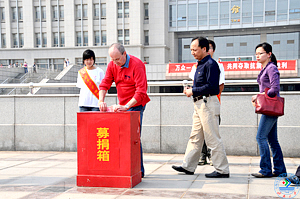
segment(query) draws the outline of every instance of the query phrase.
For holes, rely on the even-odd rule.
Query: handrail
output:
[[[7,78],[0,84],[4,84],[10,80],[12,78]]]
[[[76,87],[76,83],[35,83],[29,82],[31,83],[21,84],[0,84],[0,88],[26,88],[45,87]],[[182,81],[161,81],[153,82],[149,81],[147,86],[182,86],[184,82],[185,83],[192,85],[193,81],[188,81],[184,80]],[[257,85],[257,84],[256,80],[250,79],[248,80],[225,80],[225,85]],[[300,84],[300,78],[291,78],[287,79],[281,79],[280,82],[282,84],[288,84],[295,83]],[[115,86],[114,84],[111,86]]]

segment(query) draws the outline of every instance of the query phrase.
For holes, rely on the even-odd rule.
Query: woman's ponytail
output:
[[[273,62],[278,68],[277,64],[277,61],[276,56],[272,53],[270,57],[271,62]]]

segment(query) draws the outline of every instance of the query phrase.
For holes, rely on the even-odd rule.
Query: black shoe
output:
[[[141,178],[144,178],[144,173],[142,172]]]
[[[180,166],[177,166],[173,165],[172,168],[177,171],[179,172],[183,172],[188,175],[194,175],[194,172],[192,172],[188,171]]]
[[[251,175],[257,178],[269,178],[274,176],[266,176],[260,173],[252,173]]]
[[[295,184],[300,185],[300,180],[297,176],[293,175],[295,176],[292,176],[284,179],[288,180],[293,184]]]
[[[208,174],[205,174],[205,177],[210,178],[229,178],[230,174],[222,174],[216,171],[213,172]]]
[[[273,172],[272,175],[272,177],[276,177],[281,176],[282,177],[286,177],[288,175],[286,173],[278,174],[277,174]]]

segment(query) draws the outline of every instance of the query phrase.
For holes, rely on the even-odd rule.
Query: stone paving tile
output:
[[[183,197],[183,198],[187,198],[192,199],[190,198],[197,199],[247,199],[247,195],[245,194],[235,194],[213,193],[203,193],[187,192]]]
[[[36,193],[32,193],[25,196],[21,198],[18,199],[51,199],[60,194],[59,192],[43,192],[45,193],[38,192],[34,192]]]
[[[75,194],[92,194],[109,195],[121,195],[127,191],[127,189],[123,188],[112,188],[94,187],[74,187],[68,191],[68,193]]]
[[[50,198],[59,199],[94,199],[98,198],[113,199],[151,199],[200,198],[226,198],[256,199],[279,198],[274,191],[274,184],[275,178],[261,179],[254,178],[249,174],[259,171],[259,165],[260,157],[242,156],[228,156],[230,167],[231,177],[227,179],[209,179],[205,178],[204,174],[214,171],[214,167],[208,165],[202,166],[198,166],[194,175],[186,175],[175,171],[170,167],[173,165],[181,165],[184,154],[144,154],[144,160],[146,171],[146,175],[140,184],[131,189],[121,188],[81,187],[76,187],[77,163],[77,153],[71,152],[0,152],[0,198],[9,199],[46,199]],[[298,163],[300,163],[300,158],[284,158],[289,172],[295,172]],[[300,199],[300,194],[295,197]]]
[[[185,191],[173,190],[154,190],[156,191],[150,190],[139,190],[134,189],[126,191],[123,195],[138,196],[150,196],[154,198],[158,197],[169,198],[178,198],[182,197],[185,193]]]
[[[4,199],[19,199],[24,198],[24,199],[26,198],[27,199],[27,197],[25,197],[31,193],[32,192],[10,192],[12,191],[4,192],[0,191],[0,193],[1,199],[3,198]]]
[[[43,186],[35,186],[27,185],[17,186],[11,185],[8,185],[4,186],[0,186],[0,192],[9,192],[7,191],[12,192],[35,192],[45,187]]]

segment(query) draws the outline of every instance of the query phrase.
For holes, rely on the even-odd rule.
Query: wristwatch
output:
[[[128,111],[129,108],[129,105],[126,104],[125,107]]]

